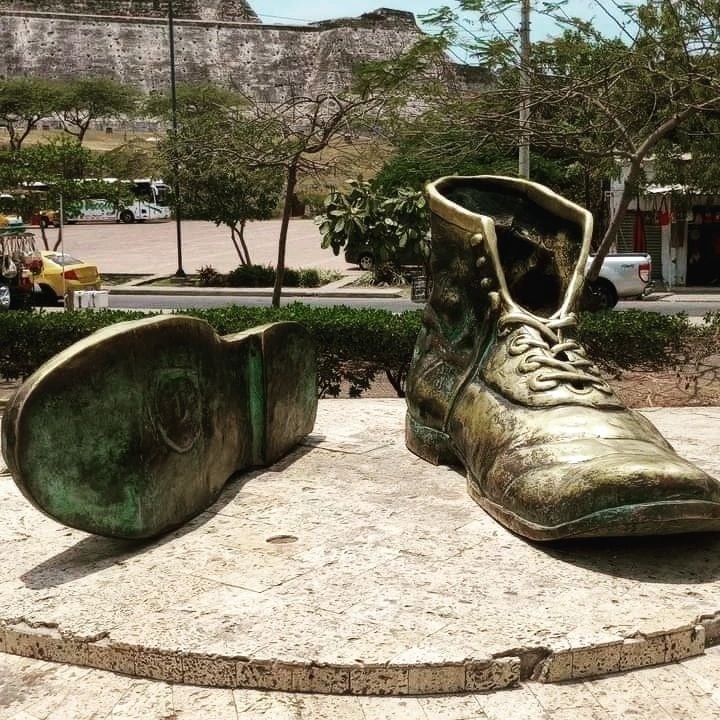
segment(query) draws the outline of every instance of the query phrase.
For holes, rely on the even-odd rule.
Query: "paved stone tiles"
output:
[[[583,679],[699,655],[720,633],[720,538],[707,536],[595,541],[540,547],[515,537],[488,517],[466,494],[464,477],[452,469],[428,465],[403,448],[403,402],[397,400],[321,401],[316,429],[305,445],[272,469],[249,473],[230,482],[216,505],[177,531],[153,543],[138,545],[85,535],[44,518],[24,500],[7,474],[0,479],[0,650],[175,683],[252,689],[366,695],[428,695],[500,689],[530,677],[547,682]],[[720,477],[716,443],[720,408],[648,411],[677,449]],[[533,693],[516,712],[532,714]],[[493,718],[496,701],[486,700],[485,714]],[[398,713],[416,706],[398,699]]]

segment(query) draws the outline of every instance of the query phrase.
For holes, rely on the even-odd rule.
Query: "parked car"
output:
[[[587,284],[590,294],[586,293],[582,304],[583,308],[596,310],[613,308],[621,298],[641,297],[651,293],[654,284],[651,279],[652,260],[650,255],[645,253],[624,253],[607,255],[603,262],[599,276],[595,282]],[[346,262],[357,265],[363,270],[367,271],[372,269],[374,261],[372,245],[364,243],[352,243],[345,247],[344,255]],[[417,258],[400,258],[401,263],[411,265],[421,265]],[[593,256],[587,260],[586,271],[589,269]]]
[[[40,251],[40,267],[33,267],[34,296],[36,305],[53,306],[64,300],[65,295],[70,292],[86,290],[97,290],[101,288],[101,278],[95,265],[91,265],[66,253],[55,251]]]
[[[654,285],[651,279],[652,260],[650,255],[645,253],[608,254],[604,259],[599,276],[596,281],[587,285],[592,295],[592,302],[588,309],[609,309],[615,306],[620,298],[642,297],[650,293]],[[587,262],[586,273],[592,263],[593,257],[589,257]]]
[[[371,270],[374,265],[374,257],[372,245],[364,243],[351,242],[346,245],[344,251],[344,260],[350,264],[357,264],[362,270],[367,271]],[[419,259],[409,251],[404,252],[395,260],[402,265],[410,265],[415,266],[423,264],[423,260]]]

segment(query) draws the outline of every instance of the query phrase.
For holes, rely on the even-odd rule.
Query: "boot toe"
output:
[[[720,483],[673,452],[649,443],[626,441],[612,451],[584,456],[580,448],[561,444],[558,454],[545,447],[546,462],[524,469],[513,463],[511,454],[502,468],[495,469],[506,481],[488,484],[503,492],[482,499],[474,492],[475,498],[499,520],[521,534],[541,541],[567,537],[610,536],[680,533],[690,531],[720,529]]]

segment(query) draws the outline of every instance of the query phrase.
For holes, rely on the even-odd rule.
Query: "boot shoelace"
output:
[[[575,326],[577,322],[574,314],[569,314],[562,318],[544,320],[521,312],[507,312],[499,318],[498,330],[501,335],[507,334],[509,325],[519,325],[536,330],[540,337],[528,332],[521,332],[512,339],[508,346],[509,354],[515,356],[524,355],[518,368],[522,373],[533,373],[528,384],[531,390],[540,391],[553,389],[562,383],[567,383],[574,392],[586,393],[596,389],[607,394],[611,393],[610,387],[599,375],[597,368],[586,356],[586,350],[573,338],[562,339],[562,330]]]

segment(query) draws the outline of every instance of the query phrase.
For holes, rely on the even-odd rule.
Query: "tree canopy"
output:
[[[712,117],[720,108],[720,2],[716,0],[649,0],[636,6],[614,3],[608,8],[618,29],[615,37],[605,37],[588,21],[568,16],[566,0],[537,3],[533,12],[551,16],[561,29],[557,37],[533,44],[530,54],[522,54],[518,32],[498,29],[498,19],[519,3],[508,0],[460,0],[452,7],[443,7],[427,18],[439,28],[438,39],[448,48],[464,44],[470,56],[492,77],[492,81],[478,92],[462,95],[440,92],[428,101],[447,119],[444,125],[437,124],[433,134],[423,127],[425,142],[434,142],[440,153],[449,134],[472,136],[474,146],[515,148],[525,134],[534,150],[548,157],[559,156],[567,163],[576,163],[592,183],[617,172],[620,164],[629,168],[624,194],[604,233],[592,272],[598,270],[603,257],[610,246],[626,208],[642,179],[643,162],[668,138],[694,118]],[[526,102],[530,110],[529,125],[521,125],[518,109]]]
[[[58,83],[38,78],[30,78],[20,77],[0,80],[0,127],[4,128],[7,133],[10,150],[15,151],[20,149],[24,141],[42,118],[51,116],[59,105],[63,87]]]
[[[62,122],[64,129],[82,143],[91,123],[99,119],[116,118],[134,114],[138,100],[138,94],[129,86],[105,77],[95,77],[93,78],[80,78],[63,84],[59,93],[59,100],[53,109]]]

